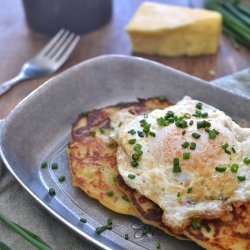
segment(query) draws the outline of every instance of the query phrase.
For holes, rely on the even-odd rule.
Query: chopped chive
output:
[[[183,152],[183,159],[187,160],[190,159],[190,152]]]
[[[192,142],[191,141],[190,148],[191,150],[195,150],[196,148],[196,143]]]
[[[238,180],[241,182],[246,180],[246,177],[244,176],[237,176]]]
[[[41,164],[41,168],[44,168],[42,169],[47,168],[48,165],[47,162],[43,161]]]
[[[113,222],[112,218],[108,218],[107,220],[107,224],[110,225],[114,224],[113,223]]]
[[[127,195],[123,195],[122,198],[124,200],[128,202],[130,202],[130,200]]]
[[[134,147],[135,152],[137,152],[141,150],[142,146],[140,144],[136,144]]]
[[[233,173],[237,173],[238,169],[239,169],[239,165],[237,164],[232,164],[231,169],[232,174]]]
[[[51,168],[54,170],[58,169],[58,163],[52,163]]]
[[[163,117],[159,117],[161,118],[157,118],[157,124],[160,126],[167,126],[167,123]]]
[[[218,172],[225,172],[226,171],[226,167],[217,167],[214,169]]]
[[[165,96],[158,96],[157,98],[159,102],[163,102],[167,100]]]
[[[186,133],[186,131],[184,129],[182,132],[183,137]]]
[[[133,129],[127,132],[131,134],[131,135],[135,135],[136,133],[137,132]]]
[[[90,131],[89,134],[90,136],[95,137],[96,133],[95,131]]]
[[[233,146],[231,149],[233,153],[237,153],[236,152]]]
[[[225,153],[230,154],[232,154],[230,153],[232,152],[227,149],[225,149]]]
[[[99,129],[100,134],[103,134],[101,135],[105,134],[105,131],[102,127],[100,128]]]
[[[131,139],[127,142],[130,144],[135,144],[136,143],[136,139]]]
[[[180,197],[181,195],[179,191],[177,194],[177,197]]]
[[[55,196],[56,193],[54,188],[50,188],[48,193],[49,193],[50,196]]]
[[[184,148],[186,148],[191,144],[189,142],[186,141],[183,143],[182,144],[181,146]]]
[[[111,190],[110,190],[106,192],[106,195],[111,196],[113,195],[113,191]]]
[[[197,110],[196,109],[196,113],[192,115],[192,116],[200,118],[201,116],[201,111]]]
[[[250,163],[250,157],[248,156],[244,158],[243,161],[244,164],[249,165]]]
[[[173,161],[173,172],[175,173],[177,173],[181,172],[181,167],[179,165],[179,158],[174,158]]]
[[[209,139],[215,139],[217,136],[217,134],[215,130],[213,129],[214,130],[210,130],[208,133]]]
[[[192,120],[190,120],[189,125],[193,125],[194,121]]]
[[[202,104],[203,103],[199,102],[196,104],[196,108],[200,110],[202,109]]]
[[[132,158],[134,161],[138,161],[140,157],[136,154],[134,154],[133,153]]]
[[[198,218],[194,218],[191,225],[192,225],[193,228],[196,229],[200,228],[201,226],[199,222]]]
[[[81,112],[81,114],[83,117],[87,117],[89,114],[89,112],[88,111],[85,111]]]
[[[124,240],[128,240],[129,238],[128,234],[126,233],[124,238],[126,239]]]
[[[147,121],[144,119],[139,121],[142,127],[147,124]]]
[[[222,149],[226,150],[229,145],[230,144],[226,143],[221,146]]]
[[[131,165],[132,167],[136,167],[140,164],[136,161],[131,161]]]
[[[211,126],[211,123],[205,120],[201,121],[198,121],[197,124],[197,129],[206,128]]]
[[[128,174],[128,178],[132,180],[135,179],[136,176],[132,174]]]
[[[156,135],[154,132],[150,131],[149,134],[150,136],[155,137]]]
[[[168,118],[173,117],[174,117],[174,112],[172,111],[168,111],[166,115]]]
[[[191,187],[187,189],[187,193],[191,193],[192,191],[192,187]]]
[[[137,131],[138,136],[142,138],[144,137],[144,132],[140,131]]]
[[[119,127],[121,127],[123,124],[121,121],[118,126]]]
[[[117,176],[115,174],[112,178],[113,182],[116,182],[117,180]]]
[[[87,219],[83,218],[80,218],[80,222],[85,223],[87,223]]]
[[[106,229],[106,226],[101,226],[103,227],[97,227],[95,230],[96,233],[99,234],[103,233]]]
[[[161,247],[159,240],[156,244],[156,248],[158,249],[162,248]]]
[[[58,182],[64,182],[65,180],[65,176],[60,176],[58,180],[60,181]]]
[[[186,128],[188,125],[187,121],[183,120],[178,120],[175,124],[176,126],[182,128]]]
[[[197,133],[192,133],[192,137],[196,139],[199,139],[201,135]]]
[[[203,118],[207,118],[208,117],[208,113],[206,112],[203,113],[202,111],[201,116]]]

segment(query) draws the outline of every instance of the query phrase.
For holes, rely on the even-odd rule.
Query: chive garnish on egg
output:
[[[132,180],[135,179],[136,176],[132,174],[128,174],[128,178]]]
[[[199,139],[201,135],[195,132],[193,134],[192,132],[192,137],[196,139]]]
[[[173,173],[177,173],[181,172],[181,168],[179,164],[179,158],[174,158],[173,161]]]
[[[183,152],[183,159],[187,160],[190,159],[190,152]]]
[[[199,102],[196,104],[196,108],[200,110],[202,109],[202,104],[203,103]]]
[[[186,141],[183,143],[182,144],[181,146],[184,148],[186,148],[191,144],[189,142]]]
[[[131,144],[131,145],[136,143],[136,139],[131,139],[127,142],[130,144]]]
[[[191,224],[194,229],[197,229],[201,227],[201,223],[200,225],[198,218],[194,218],[192,222],[192,224]]]
[[[132,130],[128,131],[129,134],[134,135],[136,134],[136,132],[133,128]]]
[[[237,173],[238,169],[239,169],[239,165],[237,164],[232,164],[231,169],[232,174],[233,173]]]
[[[191,187],[187,189],[187,193],[191,193],[192,191],[192,187]]]
[[[226,171],[226,167],[217,167],[214,169],[218,172],[225,172]]]
[[[246,177],[244,176],[237,176],[238,180],[241,182],[246,180]]]
[[[196,148],[196,143],[192,142],[191,141],[190,148],[191,150],[195,150]]]
[[[112,190],[108,190],[106,193],[106,195],[111,196],[113,195],[113,191]]]
[[[250,157],[248,156],[244,158],[243,161],[244,164],[249,165],[250,163]]]

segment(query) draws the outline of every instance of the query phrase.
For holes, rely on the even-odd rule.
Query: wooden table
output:
[[[6,81],[17,74],[22,64],[37,53],[46,43],[50,39],[45,35],[39,34],[30,30],[25,21],[21,0],[14,0],[8,1],[4,0],[0,0],[0,73],[0,82]],[[124,30],[124,28],[142,0],[113,0],[114,4],[113,17],[110,23],[98,30],[83,36],[73,54],[60,71],[62,71],[73,65],[89,58],[104,54],[120,54],[131,55],[131,50],[128,36]],[[221,40],[220,49],[216,55],[210,56],[202,56],[191,58],[187,57],[171,58],[166,58],[155,56],[142,56],[154,60],[196,76],[206,80],[210,80],[233,73],[242,69],[249,67],[250,57],[250,50],[242,46],[240,50],[236,51],[231,45],[227,38],[223,36]],[[4,95],[0,97],[0,119],[6,117],[11,110],[26,96],[45,81],[52,76],[44,77],[38,80],[30,80],[20,84]],[[157,2],[165,2],[187,5],[188,0],[170,1],[158,0]],[[203,1],[199,0],[193,0],[195,7],[201,7]],[[211,70],[216,72],[215,76],[211,74]]]

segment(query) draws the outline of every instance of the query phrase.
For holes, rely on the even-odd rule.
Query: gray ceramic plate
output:
[[[107,249],[155,249],[155,243],[160,240],[162,249],[179,249],[183,250],[194,249],[200,249],[195,243],[177,240],[161,232],[156,230],[153,236],[140,237],[142,230],[141,223],[136,219],[111,212],[76,188],[71,186],[71,182],[65,148],[68,142],[71,125],[81,111],[102,107],[122,101],[133,101],[138,97],[144,98],[161,95],[165,95],[173,104],[185,95],[202,100],[223,110],[237,120],[243,118],[250,122],[250,115],[249,111],[250,99],[221,89],[198,79],[156,63],[135,57],[113,56],[102,56],[82,63],[53,78],[30,95],[15,108],[7,118],[1,136],[1,155],[6,165],[15,177],[34,198],[52,214],[77,233],[100,247]],[[113,217],[114,227],[112,231],[107,231],[101,235],[95,234],[95,227],[105,224],[108,217]],[[54,162],[59,162],[59,169],[53,172],[50,168],[40,169],[40,163],[45,160],[50,164]],[[57,195],[53,198],[48,195],[48,189],[51,187],[55,188]],[[59,183],[57,177],[64,174],[67,181]],[[85,217],[89,222],[85,224],[79,222],[79,217]],[[129,241],[124,240],[124,233],[129,233]]]

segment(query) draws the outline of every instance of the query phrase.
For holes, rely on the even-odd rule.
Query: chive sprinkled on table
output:
[[[58,182],[64,182],[65,180],[65,176],[60,176],[58,180],[60,181]]]
[[[51,168],[54,170],[58,169],[58,163],[54,163],[56,162],[52,163]]]
[[[129,239],[129,238],[128,234],[126,233],[124,237],[126,241],[127,240]]]
[[[42,169],[47,168],[48,165],[46,161],[43,161],[41,164],[41,168],[44,168]]]
[[[161,247],[159,240],[156,244],[156,248],[158,249],[162,248]]]
[[[50,196],[55,196],[56,194],[55,189],[54,188],[50,188],[48,192]]]
[[[87,223],[87,219],[83,218],[80,218],[80,222],[85,223]]]

